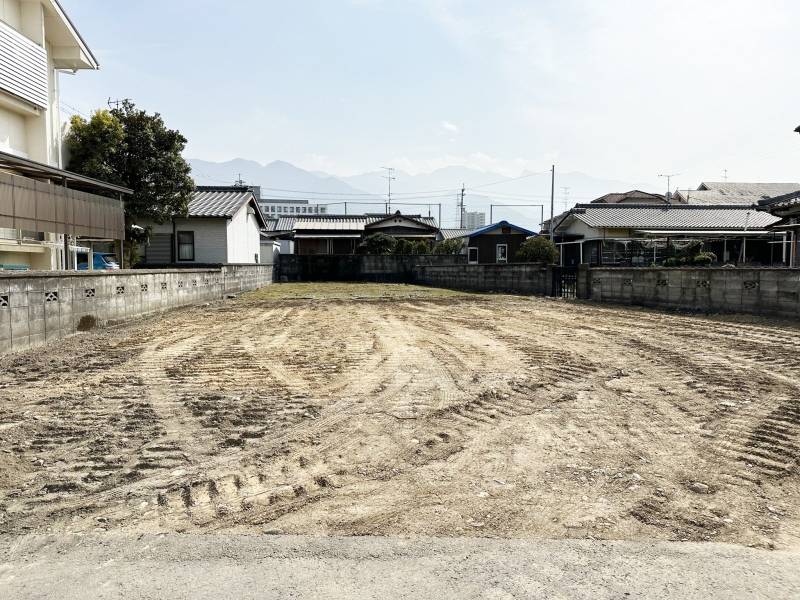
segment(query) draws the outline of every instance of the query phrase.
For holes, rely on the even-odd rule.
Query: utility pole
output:
[[[550,226],[549,225],[550,232],[550,240],[554,242],[554,198],[555,176],[555,165],[552,165],[551,172],[551,201]]]
[[[679,173],[673,173],[671,174],[660,174],[657,176],[662,177],[667,179],[667,193],[665,198],[668,203],[671,203],[671,188],[670,181],[671,183],[671,178],[680,175]]]
[[[464,203],[465,189],[465,185],[463,182],[460,194],[459,214],[460,224],[460,228],[463,229],[464,227]]]
[[[394,175],[395,169],[390,167],[380,167],[387,172],[383,177],[388,180],[388,195],[387,210],[387,214],[391,212],[391,182],[397,178]]]

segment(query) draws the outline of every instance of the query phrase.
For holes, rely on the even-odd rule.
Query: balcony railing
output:
[[[0,90],[7,92],[38,107],[47,109],[48,104],[48,68],[46,50],[0,20]]]

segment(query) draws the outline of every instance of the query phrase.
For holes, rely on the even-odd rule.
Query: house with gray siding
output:
[[[144,247],[144,256],[141,264],[150,265],[251,264],[261,263],[261,232],[267,225],[253,190],[243,187],[198,187],[190,200],[187,217],[177,217],[166,223],[160,224],[145,222],[138,224],[149,229],[149,238]]]

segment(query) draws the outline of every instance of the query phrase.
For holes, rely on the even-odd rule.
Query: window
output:
[[[478,247],[468,247],[468,264],[478,264]]]
[[[178,257],[178,261],[195,261],[194,235],[194,231],[177,231]]]
[[[503,263],[507,262],[507,255],[508,251],[507,244],[497,244],[496,249],[496,262]]]

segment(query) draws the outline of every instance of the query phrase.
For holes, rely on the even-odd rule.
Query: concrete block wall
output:
[[[709,312],[734,312],[800,318],[800,269],[740,268],[615,268],[592,267],[589,272],[591,299],[596,301]]]
[[[542,264],[510,264],[460,265],[422,265],[415,268],[415,283],[462,290],[511,292],[540,295],[550,295],[552,288],[552,267]]]
[[[415,268],[419,265],[443,265],[466,264],[466,257],[462,255],[295,255],[281,254],[279,260],[279,279],[287,281],[363,281],[386,282],[413,282]]]
[[[182,306],[221,299],[226,293],[246,291],[272,283],[272,265],[230,265],[219,268],[158,270],[129,270],[85,272],[42,272],[0,273],[0,353],[34,347],[71,334],[77,331],[82,319],[93,318],[97,326],[155,313]]]

